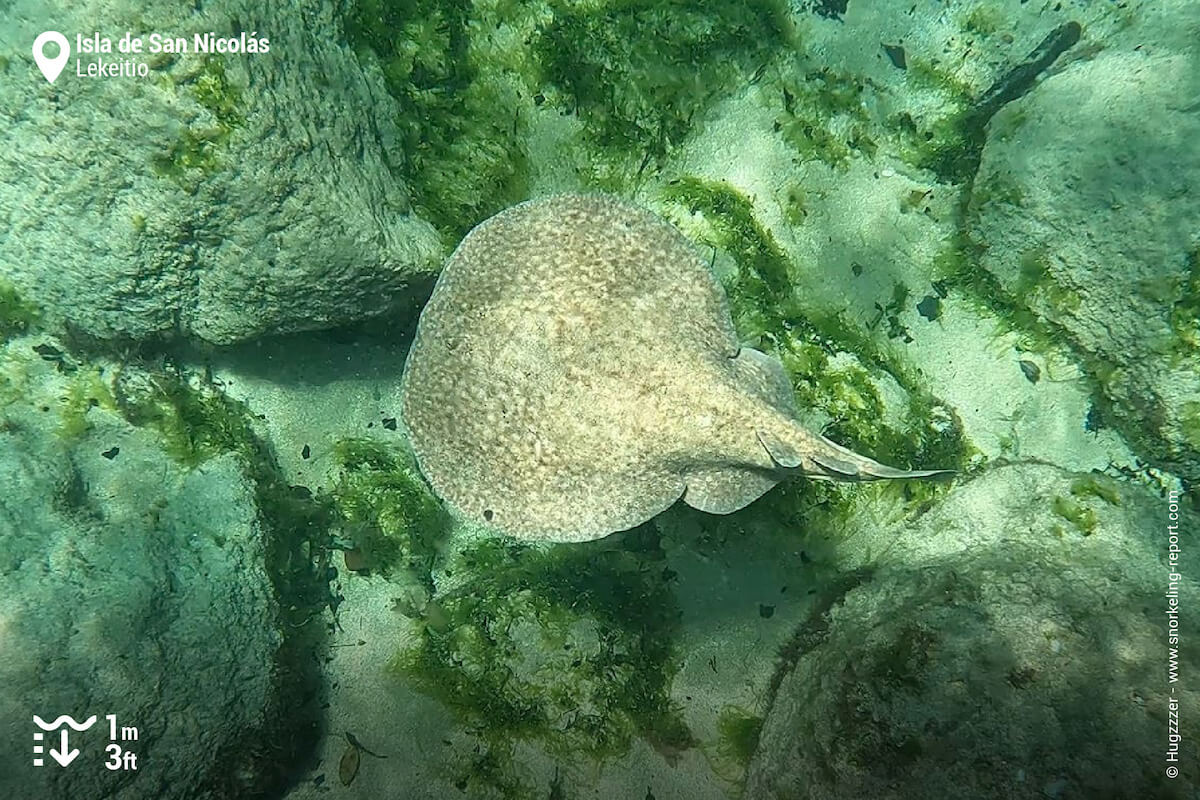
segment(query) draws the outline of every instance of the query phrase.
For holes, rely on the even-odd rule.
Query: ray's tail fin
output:
[[[935,479],[948,480],[954,476],[955,471],[943,469],[905,470],[885,465],[842,446],[822,436],[804,431],[802,439],[796,446],[783,441],[769,432],[759,430],[758,435],[761,442],[773,459],[781,468],[798,470],[810,478],[848,482],[902,479]]]

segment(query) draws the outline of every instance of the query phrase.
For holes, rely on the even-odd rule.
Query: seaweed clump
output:
[[[210,55],[204,59],[198,72],[190,78],[189,94],[209,115],[209,124],[195,124],[184,128],[166,152],[152,158],[151,166],[154,174],[188,185],[203,177],[210,175],[223,165],[223,154],[234,131],[243,125],[241,89],[228,78],[222,59]]]
[[[402,138],[396,151],[402,160],[391,165],[413,193],[414,204],[448,239],[456,240],[480,220],[525,197],[527,167],[521,113],[530,92],[524,90],[530,71],[521,47],[502,34],[524,26],[531,11],[504,4],[508,16],[495,15],[499,9],[483,9],[466,0],[354,0],[343,21],[348,43],[360,52],[368,50],[377,56],[389,92],[402,106],[395,122]]]
[[[386,445],[367,439],[349,439],[338,442],[333,449],[334,459],[339,468],[338,481],[331,493],[346,530],[366,568],[377,569],[385,574],[401,568],[409,570],[427,584],[438,544],[451,525],[449,516],[421,479],[414,466]]]
[[[7,281],[0,279],[0,343],[30,330],[40,318],[40,311],[36,305],[26,299]]]
[[[640,168],[661,163],[665,155],[692,131],[694,118],[719,93],[740,80],[746,80],[780,48],[790,43],[791,32],[786,8],[776,0],[707,3],[692,5],[650,0],[580,4],[557,0],[551,3],[553,20],[541,30],[534,42],[544,80],[561,91],[567,109],[576,112],[584,123],[586,136],[600,149],[619,158],[640,158]]]
[[[718,718],[718,729],[721,739],[722,754],[732,758],[742,769],[748,766],[757,748],[764,720],[762,717],[733,706],[729,706],[722,710]]]
[[[508,540],[486,540],[459,554],[451,569],[470,573],[471,580],[432,599],[442,619],[423,628],[419,645],[400,651],[393,665],[397,673],[456,712],[482,740],[491,759],[504,759],[518,740],[536,740],[557,757],[609,759],[626,753],[634,737],[643,737],[670,760],[696,743],[669,695],[675,668],[672,643],[681,617],[663,569],[664,556],[653,526],[645,525],[619,536],[620,545],[608,541],[541,549]],[[472,765],[462,782],[478,781],[504,793],[517,783],[508,768],[480,772]]]
[[[1179,297],[1173,305],[1170,317],[1170,324],[1176,340],[1175,352],[1180,355],[1189,353],[1200,354],[1200,247],[1195,247],[1187,255],[1187,267]]]
[[[783,112],[774,122],[774,129],[795,152],[797,160],[804,162],[816,160],[834,168],[845,169],[854,150],[870,159],[877,152],[877,144],[867,132],[872,121],[863,100],[871,82],[824,68],[807,71],[800,80],[783,77],[781,89]]]

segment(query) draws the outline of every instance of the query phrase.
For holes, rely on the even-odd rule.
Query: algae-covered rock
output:
[[[234,453],[219,455],[192,469],[169,456],[153,430],[134,428],[111,409],[103,378],[63,356],[56,369],[33,353],[28,338],[10,344],[2,359],[0,388],[20,391],[5,397],[0,420],[0,685],[0,734],[13,745],[0,753],[0,795],[15,798],[185,798],[239,796],[259,784],[262,753],[289,746],[268,734],[279,681],[276,670],[282,638],[276,596],[267,569],[268,546],[253,485]],[[44,733],[45,752],[35,751],[35,714],[50,725],[62,714],[81,722],[97,717],[86,731],[68,731],[70,749],[80,752],[66,768],[52,761],[50,748],[60,749],[61,728]]]
[[[1173,470],[1191,482],[1200,477],[1200,253],[1200,205],[1195,202],[1194,187],[1200,184],[1200,119],[1195,110],[1200,91],[1200,55],[1163,48],[1141,51],[1114,49],[1068,67],[996,117],[983,155],[970,210],[969,233],[981,248],[980,265],[1074,350],[1098,385],[1107,416],[1151,463]]]
[[[1176,511],[1180,531],[1194,529],[1198,519],[1182,503],[1096,474],[1074,474],[1044,466],[1022,465],[996,468],[947,496],[943,504],[904,531],[880,568],[861,572],[858,583],[799,630],[787,655],[748,778],[746,796],[762,800],[789,798],[1036,797],[1186,797],[1197,777],[1189,743],[1196,741],[1200,692],[1169,680],[1168,652],[1177,652],[1179,676],[1200,666],[1200,647],[1186,639],[1170,641],[1176,613],[1197,598],[1196,583],[1167,568],[1167,514]],[[1177,761],[1168,761],[1169,711],[1175,706],[1182,729]],[[1184,773],[1174,781],[1165,776],[1172,764]]]
[[[7,177],[0,191],[0,216],[15,234],[0,239],[0,273],[45,310],[47,320],[97,337],[140,340],[189,337],[228,344],[265,334],[335,326],[388,312],[435,268],[440,245],[432,227],[411,214],[407,191],[389,174],[389,165],[403,159],[396,141],[397,108],[378,75],[365,73],[352,53],[341,44],[334,2],[260,3],[230,2],[193,4],[17,3],[0,10],[0,49],[7,53],[5,90],[0,95],[0,169]],[[136,61],[149,70],[145,76],[90,78],[75,75],[75,59],[85,67],[98,56],[75,52],[66,71],[50,86],[32,64],[31,45],[48,21],[69,37],[95,32],[112,40],[115,51],[98,57],[107,62]],[[267,39],[268,52],[206,55],[194,53],[194,34]],[[184,38],[187,54],[149,53],[150,34]],[[127,30],[140,37],[148,50],[134,57],[114,47]]]

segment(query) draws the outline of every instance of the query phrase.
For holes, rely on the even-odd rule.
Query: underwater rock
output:
[[[253,487],[233,454],[218,456],[189,471],[171,460],[152,431],[133,428],[112,411],[86,403],[87,429],[64,435],[53,412],[59,377],[51,365],[37,365],[26,340],[27,364],[5,363],[0,392],[11,387],[8,378],[43,371],[20,389],[23,402],[0,397],[0,686],[0,737],[20,745],[0,750],[0,797],[163,799],[245,796],[262,777],[255,769],[280,743],[262,732],[275,701],[277,656],[281,640],[275,595],[265,567],[266,544]],[[69,745],[80,753],[66,770],[46,758],[45,768],[32,766],[33,714],[48,722],[66,714],[81,722],[96,714],[97,720],[87,731],[69,733]],[[115,715],[120,748],[135,754],[137,770],[111,770],[109,715]],[[137,727],[136,741],[120,736],[124,727]],[[106,448],[120,443],[120,456],[108,459]],[[45,734],[48,744],[59,745],[59,730]]]
[[[254,3],[237,0],[191,5],[108,4],[93,1],[81,3],[52,2],[35,15],[21,15],[14,6],[0,11],[0,44],[13,56],[0,105],[0,173],[0,214],[12,232],[0,239],[0,274],[45,310],[45,321],[104,339],[140,340],[190,337],[222,345],[268,334],[336,326],[393,311],[430,282],[442,252],[433,227],[412,215],[405,188],[388,171],[403,159],[394,125],[399,111],[377,74],[366,73],[341,39],[335,4],[326,0]],[[73,65],[50,87],[33,66],[30,46],[48,18],[62,31],[97,31],[115,40],[129,30],[183,37],[192,48],[194,32],[234,36],[240,31],[269,39],[269,52],[243,55],[139,55],[149,76],[101,79],[77,77]],[[92,56],[75,54],[85,66]]]
[[[1175,577],[1176,622],[1198,598],[1196,583],[1166,567],[1168,501],[1135,484],[1026,463],[995,469],[947,494],[943,503],[890,541],[886,565],[861,571],[862,579],[803,626],[788,649],[748,778],[745,796],[765,800],[799,797],[904,799],[916,797],[1192,797],[1194,760],[1183,753],[1182,776],[1173,782],[1165,776],[1169,707],[1176,702],[1184,744],[1200,737],[1200,689],[1167,683],[1171,577]],[[1183,637],[1178,647],[1181,675],[1200,669],[1200,644]],[[1200,521],[1193,512],[1180,510],[1179,531],[1195,530]]]
[[[477,226],[452,254],[421,317],[402,380],[403,414],[420,467],[440,496],[471,519],[522,539],[585,542],[643,523],[679,500],[708,513],[728,514],[747,505],[791,474],[844,482],[941,476],[946,470],[901,470],[875,462],[804,428],[798,420],[792,386],[779,359],[738,344],[724,291],[689,241],[670,224],[643,208],[603,195],[562,195],[530,201],[501,212]]]
[[[1077,354],[1111,410],[1110,419],[1149,463],[1174,471],[1193,484],[1200,479],[1200,253],[1200,208],[1193,191],[1200,182],[1200,116],[1195,111],[1200,92],[1200,66],[1194,53],[1185,55],[1158,48],[1143,53],[1113,48],[1088,61],[1075,62],[996,115],[982,158],[968,220],[970,236],[980,247],[980,263],[1010,295],[1036,315]]]

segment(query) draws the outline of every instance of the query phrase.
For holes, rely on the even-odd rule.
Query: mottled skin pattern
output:
[[[738,344],[723,291],[689,242],[672,226],[644,209],[604,196],[563,195],[526,202],[495,215],[472,230],[450,258],[422,314],[403,377],[403,414],[421,468],[441,497],[463,515],[525,540],[588,541],[640,524],[682,498],[697,509],[727,514],[748,504],[794,470],[816,477],[850,480],[933,475],[934,471],[906,472],[879,465],[802,428],[795,420],[792,390],[777,360]]]

